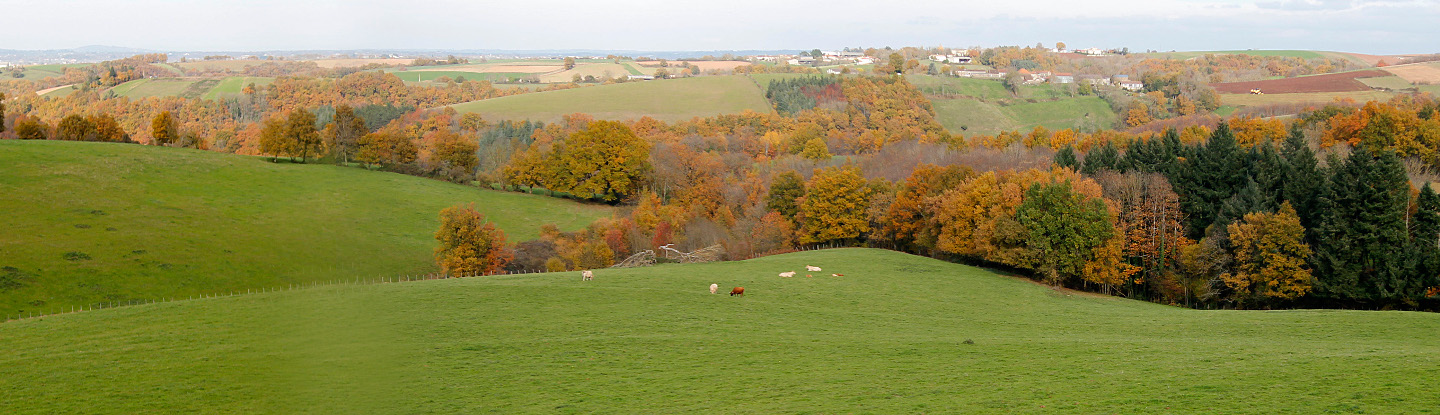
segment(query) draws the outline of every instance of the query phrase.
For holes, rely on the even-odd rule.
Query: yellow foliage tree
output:
[[[829,168],[817,171],[807,187],[806,194],[800,206],[800,243],[818,243],[841,240],[853,240],[870,231],[869,223],[866,211],[870,201],[871,191],[857,166]]]
[[[440,212],[441,224],[434,237],[440,242],[435,251],[437,263],[446,274],[460,276],[487,275],[497,273],[505,267],[514,256],[507,248],[505,235],[471,206],[451,206]]]
[[[1245,215],[1241,221],[1231,224],[1227,228],[1234,251],[1235,272],[1222,274],[1220,279],[1233,291],[1232,298],[1241,306],[1253,301],[1264,301],[1270,299],[1293,299],[1308,293],[1312,287],[1312,273],[1305,266],[1305,259],[1311,255],[1311,249],[1304,241],[1304,230],[1293,207],[1286,201],[1277,213],[1250,213]]]

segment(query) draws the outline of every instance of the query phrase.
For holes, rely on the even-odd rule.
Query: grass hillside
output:
[[[578,273],[538,274],[369,285],[344,285],[119,308],[0,323],[0,411],[8,414],[177,412],[182,413],[768,413],[1431,413],[1440,407],[1439,346],[1440,315],[1410,312],[1320,311],[1202,311],[1058,290],[976,268],[882,250],[838,249],[767,257],[748,261],[597,271],[595,281],[581,282]],[[779,278],[776,273],[808,265],[824,266],[823,276]],[[709,283],[747,288],[745,297],[708,294]]]
[[[770,112],[771,108],[761,89],[745,76],[712,76],[581,87],[574,89],[517,95],[458,104],[451,106],[461,113],[480,113],[487,119],[533,120],[550,122],[559,121],[564,114],[587,113],[598,119],[636,119],[646,116],[669,122],[740,112],[748,109],[760,112]]]
[[[151,97],[178,96],[185,98],[199,98],[205,95],[223,81],[219,79],[181,78],[147,78],[134,80],[115,86],[109,90],[116,95],[136,99]]]
[[[939,122],[953,133],[966,135],[987,134],[991,135],[1004,131],[1028,131],[1039,125],[1053,130],[1066,128],[1085,129],[1108,128],[1114,124],[1117,116],[1104,100],[1095,96],[1071,96],[1065,86],[1045,84],[1022,86],[1019,98],[1011,94],[1000,81],[992,80],[915,75],[910,75],[906,78],[931,100]]]
[[[245,86],[254,83],[257,87],[271,84],[276,79],[269,77],[228,77],[223,79],[212,88],[202,95],[202,99],[217,99],[229,96],[238,95],[242,93]]]
[[[533,195],[492,191],[409,176],[326,165],[273,163],[256,158],[202,151],[101,143],[0,140],[0,241],[0,312],[53,312],[68,306],[222,292],[344,278],[435,271],[432,252],[439,211],[448,206],[472,202],[515,241],[535,238],[542,223],[555,223],[566,229],[579,229],[611,210]]]

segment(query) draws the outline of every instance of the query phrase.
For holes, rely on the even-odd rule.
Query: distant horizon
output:
[[[295,51],[318,50],[622,50],[645,51],[771,50],[858,47],[1025,45],[1065,43],[1070,47],[1129,48],[1133,51],[1278,50],[1338,51],[1382,55],[1433,53],[1440,33],[1431,20],[1440,13],[1440,0],[1105,0],[1080,4],[1056,0],[1036,0],[1008,3],[925,0],[910,0],[880,5],[858,0],[835,0],[816,8],[813,3],[790,0],[739,0],[682,4],[644,0],[621,6],[569,0],[544,5],[456,0],[431,0],[400,8],[392,2],[321,0],[297,2],[285,0],[134,0],[122,5],[96,0],[56,0],[48,2],[19,2],[6,6],[7,30],[15,35],[0,48],[31,51],[62,49],[91,44],[114,44],[160,51]]]
[[[803,48],[774,48],[758,49],[752,48],[730,49],[674,49],[670,50],[613,48],[555,48],[533,49],[479,48],[375,47],[314,49],[248,49],[244,50],[210,49],[158,49],[139,47],[93,44],[75,47],[48,49],[17,49],[0,47],[0,51],[8,51],[32,53],[49,52],[84,51],[88,50],[94,53],[288,53],[347,52],[446,52],[469,53],[539,52],[589,52],[622,53],[757,52],[781,52],[796,53],[815,49],[815,47]],[[1290,50],[1345,53],[1382,56],[1426,55],[1440,53],[1440,49],[1432,51],[1419,51],[1395,53],[1380,53],[1364,51],[1326,49],[1229,48],[1189,49],[1131,49],[1130,53],[1146,53],[1152,50],[1157,53],[1180,52],[1206,52],[1283,51]],[[1032,47],[1036,45],[1014,44],[957,46],[921,45],[858,46],[862,49],[874,48],[881,49],[888,47],[897,50],[906,47],[931,48],[940,47],[958,49],[973,47],[987,48],[1006,47]],[[837,51],[856,46],[819,48],[828,51]],[[1104,49],[1118,49],[1124,46],[1105,47],[1095,46]],[[102,47],[109,50],[96,50]],[[1044,47],[1052,48],[1053,44]]]

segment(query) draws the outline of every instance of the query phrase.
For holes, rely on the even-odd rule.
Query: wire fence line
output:
[[[528,274],[574,272],[570,271],[521,270],[487,274],[452,275],[441,273],[368,277],[358,277],[288,284],[283,286],[252,288],[221,293],[201,293],[178,297],[165,296],[158,298],[109,301],[79,305],[63,306],[38,312],[28,311],[12,314],[6,314],[2,323],[6,322],[114,308],[205,299],[224,298],[256,294],[291,291],[334,286],[359,286],[457,278],[468,278],[486,276],[524,275]],[[745,260],[788,253],[849,247],[832,243],[801,246],[792,249],[756,254],[743,259],[730,260]]]

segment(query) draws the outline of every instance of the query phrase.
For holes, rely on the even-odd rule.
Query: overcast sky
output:
[[[715,0],[697,1],[623,0],[478,1],[446,0],[243,0],[0,0],[0,49],[54,49],[103,45],[174,51],[223,51],[337,49],[593,49],[645,51],[839,48],[853,46],[976,46],[1053,44],[1061,40],[1071,47],[1128,47],[1133,50],[1310,49],[1385,54],[1440,52],[1440,1],[1303,0],[1237,1],[1228,0],[970,1],[940,0]]]

